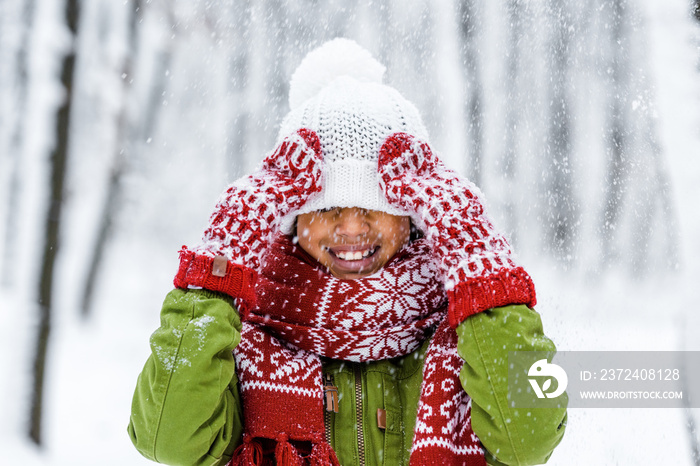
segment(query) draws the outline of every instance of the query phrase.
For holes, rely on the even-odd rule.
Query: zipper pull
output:
[[[338,391],[337,387],[333,385],[333,380],[331,374],[327,373],[324,376],[324,385],[323,389],[324,393],[324,399],[326,411],[331,412],[338,413]]]

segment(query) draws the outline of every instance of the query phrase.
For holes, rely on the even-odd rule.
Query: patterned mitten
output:
[[[444,166],[427,144],[405,133],[396,133],[387,138],[380,151],[378,165],[381,186],[390,204],[409,212],[427,239],[442,274],[449,301],[448,318],[451,326],[455,327],[467,317],[489,308],[518,303],[535,306],[535,290],[531,279],[525,270],[514,263],[510,247],[504,237],[494,231],[494,227],[484,211],[477,187]]]
[[[202,288],[225,293],[236,299],[243,316],[255,303],[254,286],[264,253],[276,234],[280,218],[286,214],[301,207],[312,195],[321,191],[322,159],[320,142],[316,132],[303,128],[284,140],[263,162],[262,166],[254,173],[238,180],[228,187],[220,198],[199,246],[191,250],[184,246],[180,252],[180,267],[173,284],[179,288]]]

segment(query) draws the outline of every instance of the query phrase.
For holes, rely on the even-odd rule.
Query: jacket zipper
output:
[[[327,443],[331,446],[331,413],[333,412],[338,413],[338,389],[334,386],[333,375],[327,372],[324,376],[324,418],[325,438]]]
[[[362,384],[361,369],[359,365],[354,366],[355,378],[355,386],[356,408],[357,436],[358,443],[359,463],[361,466],[365,466],[365,447],[364,443],[363,420]]]
[[[332,445],[331,440],[331,416],[330,411],[326,410],[324,410],[324,420],[325,434],[325,438],[326,442],[330,445]]]

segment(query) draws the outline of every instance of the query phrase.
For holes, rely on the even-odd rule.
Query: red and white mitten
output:
[[[322,190],[322,156],[320,140],[314,131],[303,128],[288,137],[264,160],[262,165],[255,173],[237,180],[220,197],[200,245],[190,250],[184,246],[180,252],[180,267],[173,284],[179,288],[202,288],[225,293],[236,299],[242,315],[255,304],[254,286],[264,253],[277,232],[279,222],[282,216],[301,207],[316,193]]]
[[[427,144],[405,133],[395,133],[387,138],[380,150],[378,165],[380,184],[389,203],[410,213],[417,227],[422,230],[435,256],[444,281],[449,301],[448,318],[451,326],[455,327],[467,317],[490,308],[512,304],[527,304],[532,307],[535,303],[535,288],[527,272],[513,261],[511,249],[505,238],[496,232],[483,207],[476,186],[445,167]]]

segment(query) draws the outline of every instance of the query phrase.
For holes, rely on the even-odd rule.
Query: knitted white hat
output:
[[[386,138],[395,132],[404,132],[428,142],[427,133],[417,109],[394,89],[381,83],[385,68],[372,57],[370,53],[351,40],[339,38],[330,41],[309,53],[302,61],[291,79],[289,97],[291,110],[281,125],[278,141],[301,128],[307,128],[316,132],[320,140],[324,161],[323,190],[299,210],[291,212],[281,219],[280,226],[283,233],[291,233],[296,215],[333,207],[357,207],[385,212],[395,215],[408,215],[408,213],[390,205],[380,189],[377,167],[379,151]]]

